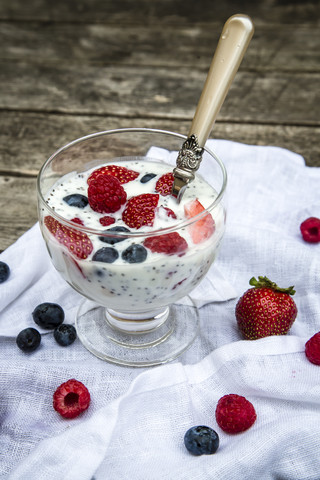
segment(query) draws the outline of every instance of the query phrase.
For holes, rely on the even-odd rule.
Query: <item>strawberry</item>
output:
[[[77,416],[88,408],[90,403],[90,394],[88,390],[83,383],[78,381],[74,379],[70,379],[59,386],[56,390],[53,396],[53,406],[56,411],[62,416],[69,419],[77,417]]]
[[[151,237],[146,238],[143,243],[145,247],[149,249],[153,252],[160,253],[164,253],[169,255],[176,254],[182,255],[188,247],[186,240],[182,237],[176,232],[172,232],[172,233]]]
[[[155,214],[155,210],[157,206],[159,199],[159,194],[141,194],[130,198],[127,203],[122,215],[123,220],[130,228],[134,228],[138,229],[142,226],[152,226],[154,221]]]
[[[124,189],[117,178],[110,175],[100,175],[90,181],[88,188],[88,199],[90,206],[95,212],[104,213],[113,213],[119,210],[126,201],[127,195]]]
[[[197,244],[202,242],[206,240],[214,233],[215,229],[215,223],[210,213],[199,219],[198,221],[189,226],[189,232],[191,236],[194,243]],[[198,199],[195,199],[190,202],[184,206],[184,210],[185,214],[188,219],[192,218],[204,211],[205,209]]]
[[[300,228],[301,233],[304,241],[308,242],[309,243],[319,243],[320,241],[320,219],[316,217],[309,217],[301,223]]]
[[[216,420],[220,428],[225,432],[233,434],[245,431],[253,425],[257,416],[253,405],[245,397],[235,394],[228,394],[220,398],[217,404],[215,414]]]
[[[320,332],[319,332],[314,335],[306,342],[305,347],[305,352],[306,356],[310,362],[316,365],[320,365]]]
[[[127,183],[135,179],[139,176],[139,173],[122,166],[114,165],[108,165],[97,169],[93,171],[86,181],[89,185],[91,181],[96,178],[100,175],[111,175],[119,180],[121,184]]]
[[[89,238],[86,234],[71,228],[65,226],[52,217],[47,215],[44,219],[44,223],[48,229],[53,235],[57,240],[60,243],[66,246],[69,252],[73,254],[80,259],[85,259],[89,256],[93,249],[93,245]]]
[[[174,177],[172,172],[168,172],[160,177],[156,183],[156,185],[155,190],[163,196],[166,196],[171,194],[172,188],[174,181]]]
[[[258,281],[253,277],[249,282],[254,288],[247,290],[239,300],[236,306],[235,313],[239,329],[246,339],[257,339],[273,335],[283,335],[287,333],[291,327],[297,315],[297,308],[295,302],[291,297],[295,292],[292,286],[285,289],[280,288],[266,277],[259,276]]]

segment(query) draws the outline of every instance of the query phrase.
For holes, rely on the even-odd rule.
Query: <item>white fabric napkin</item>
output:
[[[66,313],[66,322],[72,322],[81,297],[65,284],[53,269],[36,225],[0,256],[11,268],[10,280],[0,285],[0,390],[1,394],[0,423],[0,478],[17,479],[115,480],[122,479],[196,479],[257,480],[319,480],[320,462],[318,451],[320,435],[320,368],[307,361],[304,352],[305,341],[320,329],[320,298],[319,293],[320,245],[304,243],[298,225],[309,216],[320,216],[319,182],[320,169],[306,167],[301,156],[280,148],[251,146],[220,140],[210,140],[207,145],[225,162],[228,172],[228,216],[226,233],[218,259],[210,274],[225,282],[227,296],[222,288],[219,295],[200,309],[201,333],[190,349],[172,364],[143,370],[112,365],[93,357],[78,341],[66,348],[58,346],[50,333],[43,332],[40,348],[31,354],[24,354],[15,346],[15,335],[26,326],[33,326],[31,313],[36,305],[45,301],[54,301],[62,305]],[[282,286],[295,285],[298,316],[288,336],[243,341],[235,321],[234,310],[237,299],[249,286],[248,281],[252,276],[266,275]],[[255,405],[258,420],[247,432],[236,435],[223,434],[215,422],[214,412],[218,398],[227,393],[243,394]],[[89,409],[75,420],[66,421],[52,409],[52,396],[57,386],[70,378],[76,378],[88,386],[92,399]],[[200,424],[209,425],[220,434],[220,449],[212,456],[193,457],[184,449],[183,436],[188,427]]]

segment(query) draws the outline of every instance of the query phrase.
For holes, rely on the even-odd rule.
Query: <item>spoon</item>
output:
[[[180,201],[187,186],[194,178],[194,172],[199,168],[202,157],[203,148],[209,136],[222,105],[252,37],[254,32],[254,26],[249,16],[241,14],[237,14],[230,17],[226,22],[224,26],[213,58],[209,70],[197,107],[189,132],[187,140],[183,144],[179,152],[175,167],[173,171],[174,179],[172,190],[172,195]]]

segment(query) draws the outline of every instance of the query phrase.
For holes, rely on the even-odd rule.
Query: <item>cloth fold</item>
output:
[[[47,301],[61,303],[66,313],[66,323],[72,323],[81,297],[66,284],[52,266],[37,224],[0,256],[11,268],[10,280],[0,285],[0,384],[1,398],[0,421],[0,477],[11,480],[48,479],[82,480],[149,479],[172,479],[281,480],[319,480],[320,464],[318,453],[320,434],[320,367],[312,364],[305,357],[304,346],[307,339],[320,330],[320,299],[319,294],[320,246],[303,242],[299,229],[300,223],[309,216],[320,216],[320,200],[319,195],[320,169],[306,167],[301,156],[280,148],[252,146],[221,140],[209,140],[207,144],[225,163],[228,173],[228,209],[226,233],[217,259],[208,276],[192,294],[199,307],[201,332],[189,350],[173,363],[149,369],[135,369],[108,364],[90,354],[78,340],[69,347],[61,347],[55,343],[51,332],[42,332],[41,347],[31,354],[22,353],[15,344],[15,337],[22,328],[34,325],[31,313],[37,304]],[[264,274],[283,287],[294,285],[298,316],[288,335],[252,341],[243,340],[237,328],[234,312],[237,299],[249,286],[249,278]],[[255,405],[257,420],[249,431],[236,435],[224,434],[216,424],[214,412],[218,399],[227,392],[243,395]],[[68,421],[60,417],[52,408],[52,396],[57,386],[70,378],[82,381],[90,391],[92,400],[89,409],[76,419]],[[183,446],[183,434],[189,427],[201,424],[212,426],[220,435],[220,447],[214,456],[193,457]],[[167,154],[172,162],[176,154]]]

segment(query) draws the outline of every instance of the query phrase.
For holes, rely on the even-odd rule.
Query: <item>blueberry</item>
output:
[[[204,455],[214,454],[217,450],[219,446],[219,437],[217,433],[211,428],[206,426],[194,426],[187,431],[184,437],[184,443],[188,451],[194,455]]]
[[[26,328],[20,332],[16,338],[16,343],[17,345],[22,351],[27,352],[31,352],[38,348],[40,344],[41,340],[41,336],[39,332],[34,328],[28,327],[30,328]]]
[[[68,346],[72,344],[75,340],[77,336],[76,330],[74,326],[70,324],[62,324],[55,328],[54,333],[54,337],[58,344],[62,346]]]
[[[4,262],[0,261],[0,283],[1,283],[5,282],[8,278],[10,274],[10,269],[8,265]]]
[[[115,248],[109,247],[104,247],[95,252],[95,253],[92,258],[93,261],[98,261],[108,263],[113,263],[119,257],[119,253],[118,252]]]
[[[147,251],[145,247],[139,244],[132,244],[126,249],[122,252],[122,259],[129,263],[141,263],[146,260],[147,255]]]
[[[65,315],[63,310],[61,306],[54,303],[50,303],[46,302],[38,305],[32,313],[33,318],[36,324],[43,328],[48,329],[54,329],[59,325],[63,323]]]
[[[106,237],[100,236],[99,238],[102,242],[107,243],[111,245],[113,245],[119,242],[123,241],[128,237],[124,236],[119,236],[115,237],[115,236]],[[128,228],[120,226],[115,226],[117,227],[110,227],[112,228],[106,230],[105,233],[110,232],[129,232],[130,234],[130,230]]]
[[[152,179],[152,178],[156,177],[156,174],[152,173],[148,173],[144,175],[140,180],[141,183],[146,183]]]
[[[62,199],[70,206],[77,207],[81,209],[82,209],[88,205],[88,199],[86,196],[79,194],[71,194],[66,196]]]

